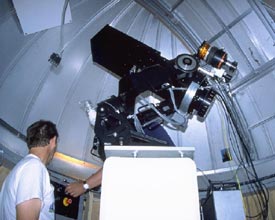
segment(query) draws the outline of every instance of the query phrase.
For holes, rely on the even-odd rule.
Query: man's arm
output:
[[[80,196],[81,194],[85,193],[86,190],[83,187],[83,182],[73,182],[75,183],[71,183],[67,186],[65,191],[71,195],[71,196],[76,197]],[[97,172],[89,177],[88,178],[86,181],[86,182],[89,186],[89,189],[91,189],[95,187],[100,185],[102,180],[102,168],[100,168]]]
[[[40,211],[42,203],[40,199],[31,199],[26,201],[25,201],[21,203],[16,206],[16,220],[39,220]]]

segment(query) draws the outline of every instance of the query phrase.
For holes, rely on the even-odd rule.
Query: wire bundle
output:
[[[252,153],[252,148],[253,144],[252,139],[249,134],[245,128],[245,121],[241,118],[236,105],[233,101],[233,99],[228,91],[227,85],[221,83],[215,80],[211,80],[213,81],[209,81],[215,89],[217,93],[217,99],[222,106],[226,117],[227,123],[227,131],[229,135],[229,140],[233,150],[235,158],[239,164],[238,171],[239,167],[242,167],[246,175],[247,181],[238,184],[243,185],[248,185],[251,192],[253,192],[256,197],[260,210],[260,212],[255,215],[246,217],[250,219],[267,219],[268,215],[268,208],[269,194],[268,190],[259,177],[256,171],[253,161]]]

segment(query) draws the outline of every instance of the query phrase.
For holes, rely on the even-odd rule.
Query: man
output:
[[[12,170],[6,178],[1,189],[0,200],[0,220],[52,220],[55,218],[54,207],[54,189],[50,182],[50,177],[46,165],[51,161],[56,150],[58,134],[55,124],[49,121],[39,120],[28,127],[26,140],[29,150],[29,154],[22,159]]]

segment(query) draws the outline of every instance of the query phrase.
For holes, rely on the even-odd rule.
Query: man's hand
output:
[[[71,183],[66,187],[65,192],[67,193],[73,197],[77,197],[81,195],[86,192],[86,191],[83,186],[83,182],[81,181],[77,182]],[[103,170],[101,167],[97,172],[88,177],[88,179],[86,179],[86,183],[88,184],[90,189],[91,189],[100,185],[102,180],[102,174]]]
[[[75,183],[71,183],[66,187],[65,192],[72,196],[73,197],[77,197],[81,195],[86,191],[83,187],[83,182],[73,182]]]

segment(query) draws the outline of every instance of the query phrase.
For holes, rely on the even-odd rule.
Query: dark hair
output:
[[[29,126],[27,130],[27,135],[26,140],[28,148],[30,149],[34,147],[40,146],[44,146],[48,145],[51,139],[56,136],[57,139],[58,137],[58,132],[55,124],[49,121],[41,120],[39,121],[38,121]]]

